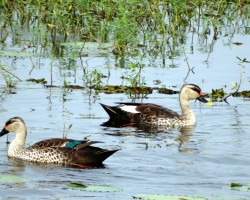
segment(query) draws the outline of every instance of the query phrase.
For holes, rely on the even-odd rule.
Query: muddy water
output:
[[[191,102],[197,118],[197,125],[194,129],[182,132],[178,130],[167,130],[152,134],[147,134],[141,130],[133,128],[124,128],[120,129],[103,127],[99,125],[109,118],[98,103],[111,104],[118,101],[130,101],[128,95],[122,94],[105,94],[101,93],[97,95],[86,90],[78,90],[66,91],[61,88],[46,88],[42,85],[24,81],[16,83],[16,88],[11,91],[16,94],[7,94],[1,93],[0,104],[0,122],[3,126],[5,121],[14,116],[22,116],[28,127],[27,145],[47,138],[68,136],[68,138],[81,139],[86,138],[94,140],[104,141],[99,146],[112,149],[120,148],[121,150],[105,161],[105,168],[99,169],[80,169],[57,167],[48,167],[18,163],[8,160],[7,155],[6,137],[1,137],[0,156],[0,174],[14,175],[28,180],[24,183],[0,183],[0,194],[3,199],[11,198],[22,199],[38,198],[51,199],[73,199],[85,197],[85,199],[132,199],[132,196],[142,194],[186,195],[209,197],[216,195],[220,195],[234,199],[239,196],[246,199],[250,198],[250,191],[241,191],[231,190],[227,187],[234,181],[247,185],[250,181],[249,168],[250,164],[249,149],[250,132],[249,117],[249,99],[237,98],[228,98],[230,105],[223,102],[215,102],[213,107],[208,107],[198,102]],[[216,47],[211,54],[208,62],[204,62],[208,55],[198,48],[200,44],[196,44],[195,54],[188,54],[189,62],[194,68],[195,74],[190,73],[186,81],[200,85],[204,92],[211,92],[212,88],[224,88],[226,92],[231,92],[231,81],[238,82],[242,72],[242,81],[241,90],[249,88],[249,66],[239,67],[236,56],[249,59],[248,48],[250,44],[249,36],[240,36],[235,37],[235,41],[244,42],[241,46],[230,44],[225,45],[223,40],[219,40]],[[184,83],[187,72],[187,65],[182,56],[175,60],[177,68],[158,68],[147,62],[143,73],[149,86],[154,86],[153,80],[162,80],[161,85],[177,90]],[[29,58],[18,58],[13,62],[14,58],[1,56],[1,65],[13,66],[8,69],[23,80],[30,78],[45,78],[49,83],[51,79],[50,67],[52,61],[48,58],[32,58],[37,67],[29,75],[32,65]],[[64,60],[54,60],[52,67],[52,85],[62,85],[65,76],[69,84],[83,85],[81,66],[72,70],[67,65],[69,61],[66,57]],[[99,68],[104,74],[109,72],[104,66],[110,65],[111,75],[108,83],[117,85],[122,83],[120,76],[123,71],[114,67],[115,61],[111,58],[97,57],[89,59],[88,64],[91,68]],[[166,106],[180,113],[178,95],[165,95],[155,92],[147,96],[142,102],[152,102]],[[69,189],[67,183],[78,182],[88,185],[105,185],[121,188],[120,192],[91,192]],[[3,91],[5,83],[3,78],[0,83]],[[14,135],[10,133],[9,140],[13,139]],[[76,65],[80,65],[78,59]]]

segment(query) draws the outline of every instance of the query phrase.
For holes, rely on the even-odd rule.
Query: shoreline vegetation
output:
[[[119,67],[127,69],[127,76],[123,77],[129,84],[127,91],[132,92],[152,92],[153,88],[146,87],[146,83],[141,73],[144,66],[144,59],[161,60],[161,67],[177,67],[174,65],[166,66],[166,60],[173,60],[180,56],[185,57],[187,66],[190,72],[193,72],[186,55],[187,51],[193,51],[193,40],[187,50],[182,47],[186,44],[187,38],[197,36],[199,44],[207,55],[206,63],[219,36],[228,37],[232,45],[241,45],[240,43],[231,41],[235,34],[250,34],[250,2],[246,0],[223,0],[217,1],[193,0],[189,1],[173,0],[166,1],[112,0],[102,0],[98,1],[82,0],[72,1],[74,0],[58,1],[53,0],[45,1],[15,1],[3,0],[0,4],[1,29],[0,38],[0,46],[8,46],[7,39],[11,34],[12,44],[18,46],[22,51],[17,52],[18,56],[30,56],[33,67],[35,67],[31,56],[52,57],[52,60],[61,58],[70,54],[73,59],[79,59],[93,52],[103,56],[113,56],[117,61]],[[89,69],[83,66],[87,84],[77,87],[85,87],[110,93],[123,91],[122,86],[103,86],[101,80],[105,76],[96,69]],[[12,78],[18,79],[3,66],[1,66],[1,73],[4,77],[7,86],[13,86]],[[212,91],[210,97],[216,99],[220,98],[222,94],[226,95],[222,88]],[[249,91],[238,92],[239,88],[231,94],[238,96],[249,97]],[[0,55],[13,56],[10,52],[1,51]],[[248,62],[244,57],[242,66]],[[64,87],[69,87],[65,81]],[[73,87],[70,89],[76,89],[77,85]]]
[[[201,0],[183,1],[179,0],[175,1],[166,1],[112,0],[114,1],[106,0],[95,1],[83,0],[71,1],[73,0],[59,1],[52,0],[46,1],[9,1],[5,0],[0,4],[1,16],[1,42],[4,42],[8,34],[18,34],[21,39],[25,34],[30,33],[30,41],[31,45],[45,48],[52,45],[52,52],[56,56],[63,56],[63,48],[60,43],[79,41],[84,42],[113,43],[112,54],[119,56],[137,56],[140,49],[144,50],[142,55],[147,54],[154,57],[160,55],[170,58],[180,55],[182,46],[185,42],[186,38],[189,33],[198,35],[202,43],[207,44],[215,42],[222,34],[231,37],[236,33],[243,33],[250,32],[249,22],[250,14],[249,10],[250,2],[246,0],[231,0],[209,1]],[[20,29],[23,29],[28,32],[21,32]]]

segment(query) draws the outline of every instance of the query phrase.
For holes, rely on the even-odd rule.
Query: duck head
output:
[[[4,136],[4,135],[9,133],[10,132],[14,132],[16,133],[25,131],[26,132],[25,124],[23,120],[21,119],[23,118],[18,117],[14,117],[10,119],[5,123],[4,127],[0,133],[0,137]]]
[[[185,84],[182,88],[180,92],[180,99],[193,100],[197,99],[198,100],[203,103],[205,103],[205,104],[210,106],[213,105],[212,103],[208,101],[204,98],[201,90],[200,87],[194,84]]]

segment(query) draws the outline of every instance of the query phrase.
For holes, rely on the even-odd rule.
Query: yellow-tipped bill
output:
[[[213,103],[211,102],[206,102],[205,104],[208,106],[213,106]]]
[[[196,99],[198,100],[203,103],[204,103],[208,106],[213,106],[213,103],[206,100],[204,97],[201,96]]]

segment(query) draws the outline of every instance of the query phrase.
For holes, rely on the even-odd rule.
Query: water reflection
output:
[[[32,162],[19,159],[15,158],[8,158],[9,161],[14,164],[12,171],[19,172],[24,171],[24,167],[27,165],[29,166],[36,167],[44,169],[51,169],[60,167],[73,168],[88,168],[86,169],[95,168],[105,168],[105,165],[103,164],[97,167],[88,166],[84,167],[85,166],[71,165],[62,164],[52,163],[46,163]]]
[[[108,121],[103,123],[102,122],[101,126],[106,127],[110,127],[119,129],[122,128],[129,128],[133,127],[138,131],[143,131],[145,134],[150,133],[158,133],[167,132],[173,130],[177,130],[183,134],[191,134],[194,132],[195,126],[188,126],[176,128],[171,126],[166,126],[160,125],[162,126],[143,124],[130,124],[132,125],[125,123],[127,124],[121,123],[110,123],[111,120]]]
[[[14,164],[13,167],[15,170],[13,171],[19,172],[23,171],[26,165],[32,166],[33,167],[37,167],[46,169],[59,167],[62,166],[62,165],[50,163],[39,163],[31,162],[15,158],[8,158],[9,162],[13,163]]]
[[[180,128],[180,132],[181,134],[175,139],[179,142],[179,146],[178,150],[181,152],[186,152],[188,151],[189,153],[190,149],[188,148],[183,147],[183,144],[189,142],[192,134],[194,133],[195,127],[196,126],[186,126],[188,127],[184,127]]]
[[[189,152],[193,150],[193,149],[188,147],[184,147],[184,144],[189,143],[191,139],[196,127],[196,125],[183,127],[175,128],[167,126],[155,126],[143,125],[139,125],[137,126],[107,127],[103,128],[104,132],[108,135],[117,136],[119,137],[134,136],[138,138],[149,138],[151,142],[152,141],[157,141],[155,142],[160,143],[165,141],[170,142],[176,145],[176,141],[177,143],[177,147],[179,152]],[[142,143],[146,145],[146,150],[148,145],[148,141],[144,142],[142,142]]]

